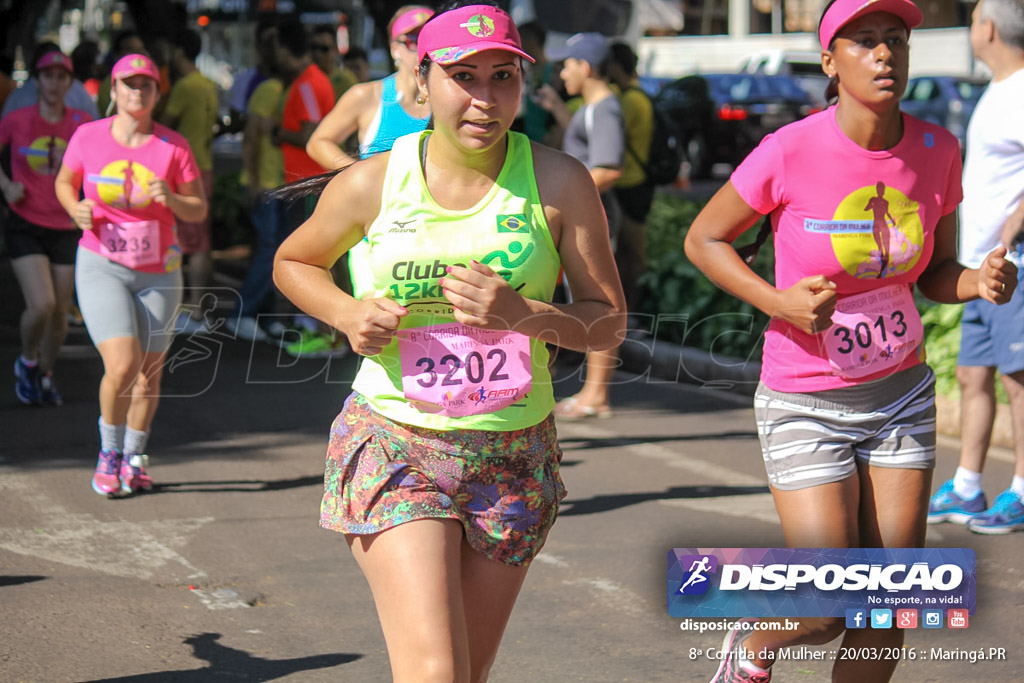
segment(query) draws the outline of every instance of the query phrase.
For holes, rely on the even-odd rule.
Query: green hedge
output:
[[[718,289],[685,257],[683,243],[687,230],[704,204],[677,196],[658,193],[648,219],[647,271],[640,281],[647,291],[640,313],[686,317],[686,322],[659,326],[658,337],[720,355],[760,360],[764,331],[769,318],[753,307]],[[960,338],[959,325],[963,306],[957,305],[938,305],[919,298],[918,305],[925,326],[927,358],[936,375],[938,393],[951,396],[958,394],[955,370]],[[754,267],[755,271],[769,282],[774,282],[774,250],[771,239],[762,248]],[[756,229],[750,229],[736,244],[745,244],[754,241]],[[997,383],[999,399],[1004,404],[1007,400],[1001,383]]]

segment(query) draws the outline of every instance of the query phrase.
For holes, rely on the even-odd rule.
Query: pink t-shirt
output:
[[[766,330],[761,380],[769,388],[784,392],[810,392],[849,386],[876,379],[920,363],[924,357],[920,319],[912,300],[913,285],[931,260],[935,226],[941,217],[953,211],[962,199],[960,150],[956,139],[942,128],[904,114],[904,136],[892,150],[868,151],[847,138],[836,122],[833,107],[769,134],[735,171],[730,180],[742,198],[758,212],[771,215],[775,247],[777,288],[786,289],[807,276],[824,275],[838,286],[837,314],[830,329],[812,336],[774,318]]]
[[[11,166],[12,180],[24,185],[24,198],[10,207],[29,223],[48,228],[69,230],[74,228],[74,224],[56,198],[54,182],[69,140],[81,124],[91,121],[91,117],[86,113],[76,109],[66,108],[64,118],[58,123],[47,122],[39,113],[38,104],[12,111],[0,120],[0,146],[8,146],[11,151]]]
[[[180,185],[199,178],[199,172],[188,143],[179,133],[156,123],[148,142],[136,148],[124,147],[114,140],[110,130],[113,117],[82,125],[70,140],[63,162],[71,171],[82,174],[84,197],[94,200],[94,229],[83,233],[80,246],[144,272],[172,272],[181,266],[181,250],[177,241],[174,215],[169,208],[152,200],[148,194],[150,180],[164,178],[174,193]]]

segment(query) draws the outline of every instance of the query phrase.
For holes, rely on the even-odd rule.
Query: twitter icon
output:
[[[871,627],[877,629],[888,629],[892,628],[892,611],[889,609],[871,609]]]

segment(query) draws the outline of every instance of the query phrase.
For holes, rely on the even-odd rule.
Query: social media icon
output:
[[[959,629],[967,628],[968,624],[968,610],[964,609],[951,609],[947,611],[948,619],[948,627]]]
[[[846,609],[846,629],[862,629],[867,628],[867,610],[863,609]]]
[[[885,629],[892,628],[892,611],[889,609],[871,609],[871,627],[877,629]]]
[[[896,613],[896,624],[897,628],[906,629],[918,628],[918,613],[916,609],[899,609]]]
[[[934,629],[943,627],[943,615],[942,610],[934,609],[928,609],[922,611],[923,628],[929,628]]]

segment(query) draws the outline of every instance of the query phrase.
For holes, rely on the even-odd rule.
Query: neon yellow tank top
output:
[[[400,331],[454,321],[453,310],[437,283],[447,265],[467,265],[473,258],[500,273],[524,298],[551,301],[561,264],[544,215],[537,187],[529,138],[509,131],[506,161],[490,191],[472,208],[455,212],[441,207],[431,197],[422,172],[420,152],[431,130],[400,137],[393,146],[382,189],[381,212],[367,230],[368,254],[361,284],[363,298],[385,297],[395,300],[410,310],[400,324]],[[454,418],[420,411],[405,399],[399,345],[397,338],[376,356],[364,358],[352,388],[367,398],[373,409],[398,422],[438,430],[462,429],[512,431],[540,423],[553,410],[554,401],[545,343],[529,339],[532,388],[522,399],[496,412]]]

